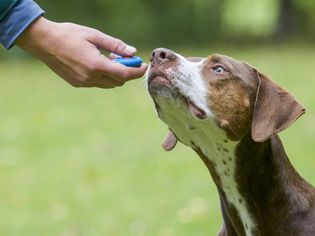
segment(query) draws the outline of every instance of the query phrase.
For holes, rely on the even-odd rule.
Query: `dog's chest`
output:
[[[169,109],[164,110],[167,106],[164,105],[163,113],[160,118],[170,127],[180,141],[186,145],[192,148],[198,147],[207,158],[208,160],[212,162],[216,174],[219,178],[220,185],[225,194],[228,201],[236,209],[243,224],[243,226],[247,236],[251,236],[254,228],[254,223],[249,213],[245,199],[239,194],[237,183],[235,179],[236,164],[235,163],[235,150],[237,143],[228,140],[223,130],[217,127],[216,123],[210,119],[204,120],[197,119],[190,114],[173,106]]]

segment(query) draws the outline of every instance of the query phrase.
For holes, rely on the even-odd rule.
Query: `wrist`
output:
[[[43,17],[39,17],[39,18],[26,28],[26,30],[17,38],[16,43],[19,47],[33,54],[37,54],[37,53],[44,45],[45,44],[49,34],[50,24],[52,24],[52,22],[48,20]]]

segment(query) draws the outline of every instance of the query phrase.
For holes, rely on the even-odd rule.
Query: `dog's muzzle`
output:
[[[151,66],[154,67],[160,66],[162,64],[168,62],[173,61],[177,58],[176,54],[172,51],[168,49],[162,48],[157,48],[159,49],[155,49],[151,54],[150,59]]]

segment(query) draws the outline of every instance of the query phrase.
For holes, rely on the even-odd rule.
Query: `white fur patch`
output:
[[[201,72],[203,61],[197,63],[193,63],[189,61],[185,58],[178,54],[175,55],[180,59],[179,67],[175,68],[172,67],[167,69],[166,72],[171,79],[174,85],[178,88],[180,92],[188,98],[199,108],[203,110],[206,114],[208,116],[212,115],[207,105],[206,99],[207,95],[206,87],[203,80],[201,76]]]
[[[193,147],[193,144],[199,147],[207,158],[213,162],[216,171],[221,181],[222,186],[227,198],[228,202],[234,206],[238,213],[242,221],[247,236],[252,236],[253,229],[255,228],[255,224],[248,211],[245,200],[238,191],[238,187],[235,180],[235,150],[237,143],[228,140],[224,131],[218,127],[214,120],[213,114],[207,104],[206,87],[201,76],[201,70],[202,62],[195,63],[191,62],[177,54],[181,61],[181,65],[177,68],[168,68],[167,73],[171,78],[173,83],[185,97],[189,99],[200,108],[206,112],[208,118],[201,120],[196,117],[190,112],[182,101],[177,101],[170,97],[160,96],[154,98],[161,108],[160,118],[169,126],[176,135],[179,140],[188,146]]]

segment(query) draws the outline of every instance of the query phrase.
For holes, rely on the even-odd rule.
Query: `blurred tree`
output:
[[[143,1],[150,13],[151,20],[153,29],[152,34],[152,41],[163,45],[167,43],[178,44],[178,43],[189,44],[212,42],[220,37],[221,33],[221,23],[220,8],[222,1],[218,0],[207,1],[201,0],[184,0],[179,2],[164,0],[157,1],[153,0]]]
[[[236,1],[232,0],[225,0],[223,9],[222,14],[222,18],[224,29],[224,35],[231,37],[236,37],[241,39],[246,38],[265,38],[270,35],[271,35],[274,30],[275,23],[277,18],[278,10],[278,1],[272,0],[257,0],[253,1],[249,0],[240,0]]]
[[[162,46],[178,46],[185,45],[196,46],[216,42],[235,41],[248,42],[252,40],[276,39],[287,40],[293,37],[313,38],[315,34],[315,0],[309,0],[210,0],[183,0],[179,1],[159,0],[122,0],[118,1],[88,0],[77,1],[73,0],[56,0],[52,1],[40,0],[35,0],[45,9],[47,18],[60,22],[65,21],[72,22],[93,27],[124,40],[138,47],[143,46],[157,47]]]
[[[296,20],[294,29],[295,37],[307,39],[311,39],[312,44],[315,36],[315,13],[314,15],[315,7],[315,1],[313,0],[294,0],[293,3],[296,10],[295,11],[296,16],[295,19]]]
[[[294,33],[296,24],[297,23],[297,19],[298,13],[297,15],[297,10],[294,4],[294,0],[279,0],[279,9],[278,20],[277,20],[273,36],[276,40],[282,40],[288,37],[292,34]]]
[[[315,9],[315,1],[307,0],[279,0],[279,10],[278,19],[276,23],[275,30],[272,38],[279,41],[283,41],[291,38],[304,37],[314,37],[315,33],[314,26],[315,18],[313,13]]]

